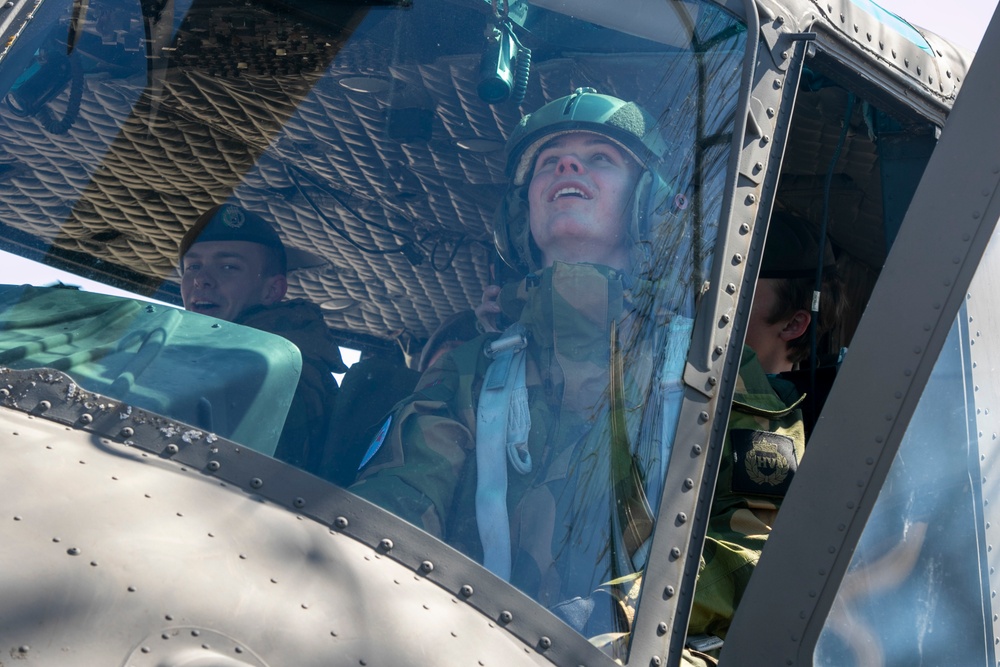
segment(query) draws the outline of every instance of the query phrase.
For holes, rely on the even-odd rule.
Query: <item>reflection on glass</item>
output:
[[[165,416],[191,426],[183,435],[184,442],[210,442],[217,437],[230,438],[265,454],[273,455],[303,365],[298,351],[289,341],[246,327],[241,327],[166,306],[58,287],[5,286],[0,286],[0,367],[20,370],[41,368],[55,369],[72,377],[66,398],[77,403],[93,403],[86,392],[95,392],[114,400],[95,403],[93,409],[99,414],[138,419],[140,411]],[[44,372],[31,380],[52,381],[55,375]]]
[[[66,53],[68,24],[79,36],[69,64],[55,58],[49,68],[70,83],[41,86],[39,45],[19,45],[25,79],[0,108],[0,219],[62,263],[71,260],[102,277],[178,302],[178,247],[199,216],[223,202],[234,204],[274,227],[288,252],[287,297],[315,305],[337,341],[365,351],[332,404],[318,405],[327,448],[308,471],[346,486],[363,474],[357,490],[488,566],[588,636],[628,631],[680,404],[680,372],[690,340],[695,296],[711,272],[747,40],[745,25],[708,2],[510,3],[434,0],[409,3],[283,3],[283,11],[251,2],[140,3],[93,0],[80,21],[67,3],[50,38]],[[492,333],[433,334],[456,313],[468,316],[494,284],[502,287]],[[495,424],[496,456],[485,462],[481,421]],[[442,357],[418,352],[428,338],[454,350]],[[65,128],[47,127],[46,115],[67,119]],[[598,211],[587,229],[579,211]],[[604,112],[586,100],[605,100]]]
[[[494,227],[498,248],[508,267],[487,327],[497,330],[459,347],[424,374],[414,394],[394,409],[367,451],[361,481],[351,489],[438,536],[525,591],[585,635],[607,644],[628,631],[679,405],[680,374],[690,337],[695,294],[711,267],[739,73],[745,41],[742,28],[729,17],[704,5],[696,18],[678,4],[671,34],[688,36],[682,49],[633,38],[564,16],[537,11],[526,20],[519,41],[537,55],[558,51],[558,57],[532,59],[532,76],[521,108],[531,113],[524,120],[495,113],[480,120],[492,136],[508,136],[504,159],[487,165],[503,185]],[[449,129],[459,141],[480,106],[464,101]],[[586,34],[589,51],[574,54]],[[409,157],[421,157],[424,147],[413,146]]]
[[[968,345],[967,314],[962,310],[937,361],[852,560],[815,651],[816,665],[987,664],[983,617],[982,570],[980,560],[980,518],[979,461]]]

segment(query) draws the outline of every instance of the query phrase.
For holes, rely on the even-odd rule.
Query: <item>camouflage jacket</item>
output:
[[[689,635],[708,634],[724,638],[769,534],[778,509],[804,453],[805,437],[801,411],[797,407],[803,399],[789,382],[765,374],[752,350],[745,346],[727,432],[689,627]]]
[[[638,432],[652,366],[651,345],[640,343],[638,332],[652,330],[633,304],[641,287],[626,291],[620,272],[592,265],[556,263],[553,267],[504,288],[499,301],[507,318],[520,322],[528,331],[526,378],[531,425],[528,440],[532,470],[522,474],[508,464],[507,500],[512,556],[511,582],[550,609],[574,598],[586,599],[599,585],[623,573],[616,564],[615,543],[609,534],[615,521],[609,457],[608,396],[611,322],[623,330],[625,417],[630,433]],[[352,490],[437,536],[481,563],[483,554],[476,519],[476,410],[484,375],[491,361],[482,351],[498,334],[487,334],[452,351],[423,375],[414,394],[397,406],[390,418],[388,435]],[[570,610],[571,624],[584,631],[583,624],[608,629],[614,604],[599,612],[591,608]]]
[[[323,451],[327,441],[329,417],[333,410],[339,387],[331,373],[343,373],[346,369],[340,354],[339,347],[328,328],[319,307],[305,300],[298,299],[281,302],[270,306],[255,306],[243,312],[234,322],[281,336],[298,346],[302,357],[302,371],[274,456],[318,475],[321,468]]]

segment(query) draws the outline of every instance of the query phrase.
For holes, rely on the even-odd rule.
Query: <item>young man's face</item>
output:
[[[185,309],[233,322],[246,308],[258,305],[270,305],[282,299],[287,288],[285,276],[280,274],[266,275],[266,249],[261,245],[246,241],[210,241],[193,244],[182,259],[181,293]]]
[[[587,132],[575,132],[557,137],[545,145],[536,159],[528,191],[530,228],[533,239],[541,252],[544,266],[550,266],[553,261],[597,263],[620,269],[627,267],[629,256],[629,241],[625,219],[632,212],[629,203],[638,178],[639,167],[617,144],[600,135]]]
[[[793,365],[789,358],[789,343],[807,333],[811,317],[810,313],[803,309],[796,310],[790,316],[775,320],[775,315],[781,311],[778,285],[781,280],[761,278],[757,282],[747,328],[745,344],[754,350],[763,369],[768,373],[776,373],[791,370]]]

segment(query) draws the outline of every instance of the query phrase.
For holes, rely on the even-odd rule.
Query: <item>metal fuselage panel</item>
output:
[[[26,665],[177,665],[200,659],[221,665],[477,664],[551,664],[485,617],[472,612],[438,585],[340,532],[208,476],[134,448],[5,407],[0,410],[0,503],[3,525],[0,558],[0,651]]]
[[[1000,217],[1000,168],[995,124],[996,88],[992,83],[1000,40],[1000,21],[994,18],[974,65],[930,159],[826,405],[810,441],[809,452],[784,503],[765,552],[742,601],[721,656],[722,664],[814,664],[814,649],[871,512],[947,338],[962,307],[968,304],[971,360],[980,367],[971,375],[985,387],[993,368],[997,338],[986,313],[994,313],[996,300],[989,290],[995,272],[983,257]],[[995,492],[994,471],[984,457],[982,479],[986,517],[985,534],[989,541],[990,495]],[[991,386],[981,393],[979,385],[972,387],[976,416],[994,406],[996,393]],[[963,438],[939,444],[963,459],[968,455],[967,442]],[[991,457],[989,430],[979,429],[980,452]],[[969,485],[967,470],[958,478],[936,477],[936,488],[954,482]],[[949,635],[959,660],[968,659],[960,643]],[[984,600],[967,599],[962,604],[984,607]]]

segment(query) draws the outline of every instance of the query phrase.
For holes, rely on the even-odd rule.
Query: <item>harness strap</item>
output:
[[[665,479],[667,465],[673,445],[684,393],[683,375],[693,330],[693,319],[677,314],[669,323],[663,365],[659,381],[663,396],[662,442],[663,449],[661,479]]]
[[[654,521],[653,514],[644,490],[643,476],[629,443],[625,421],[623,362],[617,340],[617,330],[612,328],[611,392],[612,402],[611,434],[613,486],[615,493],[617,527],[616,536],[620,534],[624,553],[618,559],[627,556],[634,571],[640,571],[647,561]],[[668,326],[659,383],[662,412],[660,425],[661,431],[662,462],[661,479],[665,479],[666,466],[669,459],[684,393],[683,374],[694,321],[681,315],[675,315]],[[620,562],[619,567],[626,571]]]
[[[653,515],[646,496],[641,475],[638,469],[629,439],[626,416],[623,355],[618,340],[617,322],[612,322],[610,343],[611,353],[609,375],[610,419],[609,446],[614,528],[613,537],[613,573],[615,579],[634,571],[632,561],[633,557],[650,535],[653,527]]]
[[[493,359],[486,372],[478,403],[476,441],[477,477],[476,504],[476,517],[484,554],[484,566],[498,576],[506,580],[510,578],[511,566],[510,529],[507,505],[507,460],[522,474],[531,471],[531,460],[527,445],[530,422],[525,375],[527,338],[526,329],[519,323],[514,323],[495,341],[486,347],[485,353]]]

